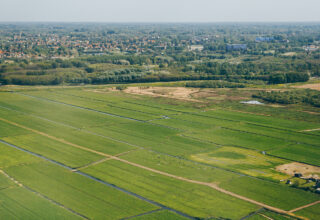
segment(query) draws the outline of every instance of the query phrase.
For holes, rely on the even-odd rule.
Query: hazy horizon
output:
[[[320,13],[317,12],[320,7],[320,1],[316,0],[306,0],[302,2],[301,0],[270,0],[266,1],[252,0],[224,0],[223,2],[219,0],[164,0],[160,1],[150,0],[139,0],[135,1],[125,0],[111,1],[93,0],[89,1],[83,0],[31,0],[27,1],[19,0],[11,0],[2,2],[2,12],[0,15],[0,22],[88,22],[111,23],[213,23],[244,22],[257,23],[264,22],[268,23],[279,22],[320,22]]]

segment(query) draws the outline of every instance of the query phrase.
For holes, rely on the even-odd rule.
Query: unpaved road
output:
[[[30,131],[46,137],[74,147],[80,149],[90,152],[95,153],[99,155],[125,163],[139,168],[165,176],[173,178],[179,180],[195,184],[206,186],[223,193],[242,200],[249,202],[258,206],[263,207],[270,210],[278,213],[290,215],[295,215],[290,211],[288,211],[277,208],[257,201],[237,194],[224,189],[215,184],[194,180],[171,174],[161,171],[148,167],[128,161],[121,158],[104,153],[75,144],[64,140],[45,133],[19,124],[2,118],[0,118],[0,121],[3,121],[10,124]]]
[[[311,203],[304,206],[299,207],[295,209],[288,211],[291,213],[301,210],[305,208],[308,208],[309,207],[317,204],[320,203],[320,201],[316,201],[316,202]]]

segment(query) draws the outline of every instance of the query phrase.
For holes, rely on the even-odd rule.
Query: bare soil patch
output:
[[[310,178],[320,179],[320,167],[304,164],[296,162],[292,162],[294,163],[284,164],[276,167],[277,172],[278,171],[293,176],[297,173],[303,174],[302,175],[303,177]]]
[[[130,87],[123,91],[130,94],[147,95],[157,97],[162,97],[171,98],[188,101],[197,102],[203,102],[201,101],[193,98],[191,94],[199,92],[199,89],[197,88],[174,87],[173,87]]]
[[[299,86],[295,86],[295,88],[303,88],[316,90],[320,91],[320,83],[316,83],[314,84],[307,84]]]

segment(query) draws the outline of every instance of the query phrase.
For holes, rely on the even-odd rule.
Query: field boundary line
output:
[[[142,148],[136,148],[138,149],[134,149],[124,152],[120,153],[116,155],[113,155],[117,157],[123,156],[130,153],[135,151],[142,150]]]
[[[56,205],[78,216],[82,218],[83,219],[87,219],[89,220],[89,218],[67,207],[63,205],[40,193],[24,185],[9,175],[4,171],[0,169],[0,174],[2,174],[8,178],[20,187],[21,187],[31,192],[44,199],[45,199],[51,203]]]
[[[292,213],[303,209],[306,208],[313,206],[320,203],[320,200],[317,201],[306,205],[290,210],[289,212]]]
[[[211,183],[194,180],[171,174],[161,171],[148,167],[135,163],[134,163],[118,157],[110,155],[94,150],[78,145],[50,135],[33,129],[27,127],[7,120],[2,118],[0,118],[0,120],[11,124],[31,131],[52,139],[56,140],[74,147],[104,156],[136,167],[155,173],[165,176],[169,177],[186,182],[206,186],[211,188],[215,190],[228,195],[248,202],[267,209],[274,211],[278,213],[287,214],[295,216],[294,214],[279,208],[274,207],[240,195],[224,189],[219,187],[218,185]]]

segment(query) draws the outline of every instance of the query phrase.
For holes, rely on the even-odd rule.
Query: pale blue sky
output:
[[[243,21],[259,22],[266,21],[320,21],[320,0],[0,0],[0,21],[59,21],[80,22],[84,21],[95,22],[200,22]]]

